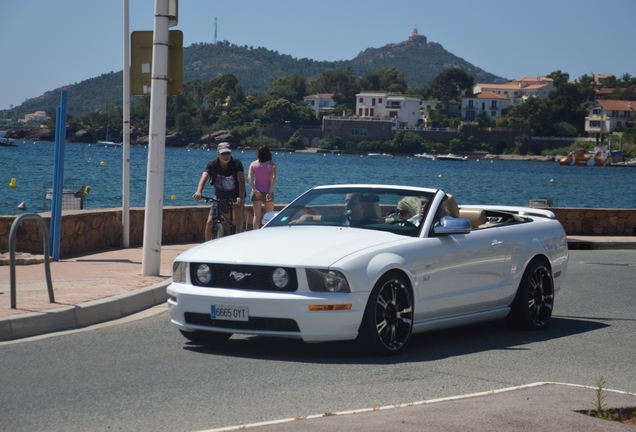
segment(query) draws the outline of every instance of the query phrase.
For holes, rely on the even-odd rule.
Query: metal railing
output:
[[[9,235],[10,253],[10,283],[11,309],[16,309],[16,254],[16,237],[18,227],[22,220],[31,219],[38,221],[42,229],[44,244],[43,249],[46,278],[50,303],[55,303],[54,293],[51,279],[49,255],[50,254],[49,239],[49,235],[47,227],[42,217],[37,214],[24,214],[17,217],[12,224]]]

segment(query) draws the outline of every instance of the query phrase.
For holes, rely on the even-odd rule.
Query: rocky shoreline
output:
[[[218,131],[204,137],[197,143],[188,142],[179,134],[170,134],[166,136],[166,146],[175,147],[200,148],[204,149],[215,148],[219,142],[227,141],[237,148],[241,148],[231,134],[227,131]],[[26,128],[6,131],[5,138],[36,141],[55,141],[54,129],[45,128]],[[560,160],[561,156],[525,155],[472,153],[463,155],[473,159],[479,158],[497,160],[538,161],[552,162]],[[98,141],[94,133],[82,129],[77,131],[67,130],[67,142],[91,143]],[[271,150],[282,151],[293,151],[305,153],[354,153],[364,154],[359,152],[337,151],[316,148],[292,149],[282,147]],[[132,130],[130,141],[131,145],[148,145],[147,131]]]

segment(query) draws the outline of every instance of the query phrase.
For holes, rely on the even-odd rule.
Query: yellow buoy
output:
[[[16,178],[12,178],[9,184],[10,189],[11,188],[15,188],[16,186],[17,180]]]
[[[100,164],[100,166],[105,166],[106,165],[104,161],[101,161]]]
[[[178,198],[177,197],[176,195],[171,195],[171,200],[174,201]]]
[[[90,193],[91,189],[91,187],[90,186],[86,186],[84,192],[85,195],[88,195]]]

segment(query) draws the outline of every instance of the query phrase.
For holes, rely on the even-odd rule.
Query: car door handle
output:
[[[493,239],[491,243],[491,246],[494,247],[501,246],[503,245],[503,241],[498,241],[500,240]]]

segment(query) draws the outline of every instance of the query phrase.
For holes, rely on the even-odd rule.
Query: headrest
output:
[[[459,208],[457,204],[453,195],[449,194],[447,194],[447,198],[444,202],[443,204],[449,216],[457,218],[460,217],[459,214]]]

